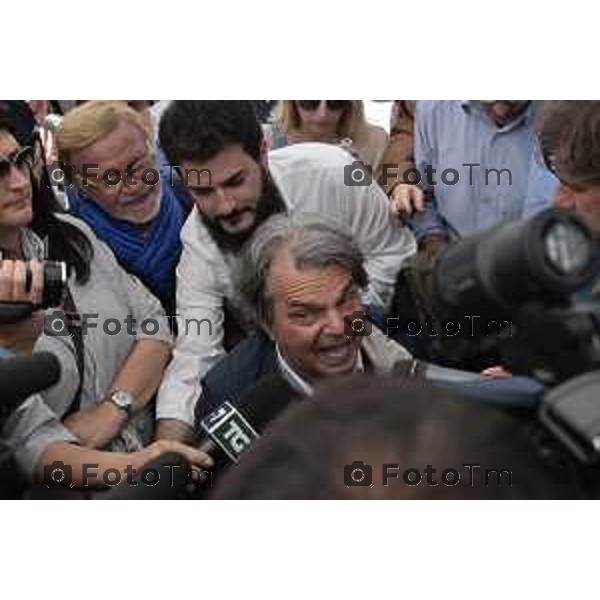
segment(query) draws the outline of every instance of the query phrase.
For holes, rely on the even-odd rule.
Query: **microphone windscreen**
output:
[[[260,431],[287,408],[292,402],[296,396],[289,383],[278,373],[261,379],[260,381],[241,396],[239,407],[240,412]]]
[[[0,415],[3,419],[31,395],[42,391],[54,385],[59,381],[61,373],[60,363],[53,354],[46,352],[41,352],[28,356],[18,356],[0,359],[0,391],[1,395],[0,406]]]

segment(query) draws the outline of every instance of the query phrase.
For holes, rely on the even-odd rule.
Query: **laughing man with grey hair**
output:
[[[362,294],[368,283],[363,256],[352,236],[338,225],[317,216],[280,214],[270,218],[258,229],[242,255],[237,278],[237,288],[258,329],[211,369],[202,382],[203,394],[196,406],[196,430],[199,431],[199,421],[226,401],[236,405],[261,379],[261,394],[268,382],[279,394],[288,393],[291,399],[313,396],[316,386],[324,381],[358,372],[375,375],[393,372],[400,377],[419,377],[450,391],[481,401],[512,407],[535,407],[543,393],[543,386],[520,376],[499,381],[476,373],[446,368],[414,360],[408,351],[378,328],[376,315],[363,305]]]
[[[311,396],[316,384],[326,379],[348,375],[354,372],[384,373],[413,361],[411,355],[400,345],[386,336],[366,318],[362,298],[368,279],[363,255],[350,234],[332,222],[316,216],[279,214],[272,217],[259,228],[244,252],[238,272],[237,283],[242,298],[254,321],[260,324],[260,329],[243,341],[208,373],[202,384],[203,398],[197,403],[196,416],[199,420],[226,401],[236,404],[242,395],[264,377],[272,375],[283,378],[293,396]]]

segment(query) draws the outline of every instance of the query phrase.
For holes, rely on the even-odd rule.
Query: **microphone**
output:
[[[0,423],[25,400],[32,395],[51,387],[59,381],[61,373],[60,363],[53,354],[46,352],[41,352],[30,356],[18,356],[0,359],[0,388],[1,392],[0,409]]]
[[[237,407],[229,402],[225,402],[201,421],[199,429],[206,439],[200,444],[199,449],[208,454],[214,459],[216,467],[238,462],[241,455],[253,445],[270,422],[281,413],[299,396],[281,375],[278,373],[262,379],[242,396]]]
[[[199,429],[207,436],[198,449],[210,455],[215,462],[215,468],[224,467],[239,460],[239,456],[250,448],[270,422],[299,396],[280,375],[276,374],[263,379],[242,396],[237,407],[227,402],[217,408],[200,422]],[[139,470],[132,485],[124,481],[99,498],[112,500],[135,499],[200,499],[204,498],[213,482],[212,473],[209,480],[195,482],[190,475],[191,466],[182,456],[169,452],[146,464]],[[151,470],[160,473],[160,481],[155,485],[151,486],[144,482],[144,473]]]

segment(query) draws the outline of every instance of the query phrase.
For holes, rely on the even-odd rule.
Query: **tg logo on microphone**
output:
[[[202,421],[201,426],[207,434],[227,455],[234,462],[238,462],[240,455],[244,452],[260,437],[240,412],[230,403],[226,402]]]

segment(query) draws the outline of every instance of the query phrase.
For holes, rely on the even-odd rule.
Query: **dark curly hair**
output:
[[[259,159],[263,135],[252,101],[207,101],[203,100],[185,101],[172,101],[165,111],[160,121],[159,134],[160,145],[172,165],[181,165],[183,161],[194,162],[203,162],[214,157],[230,145],[241,145],[244,150],[257,161]]]

